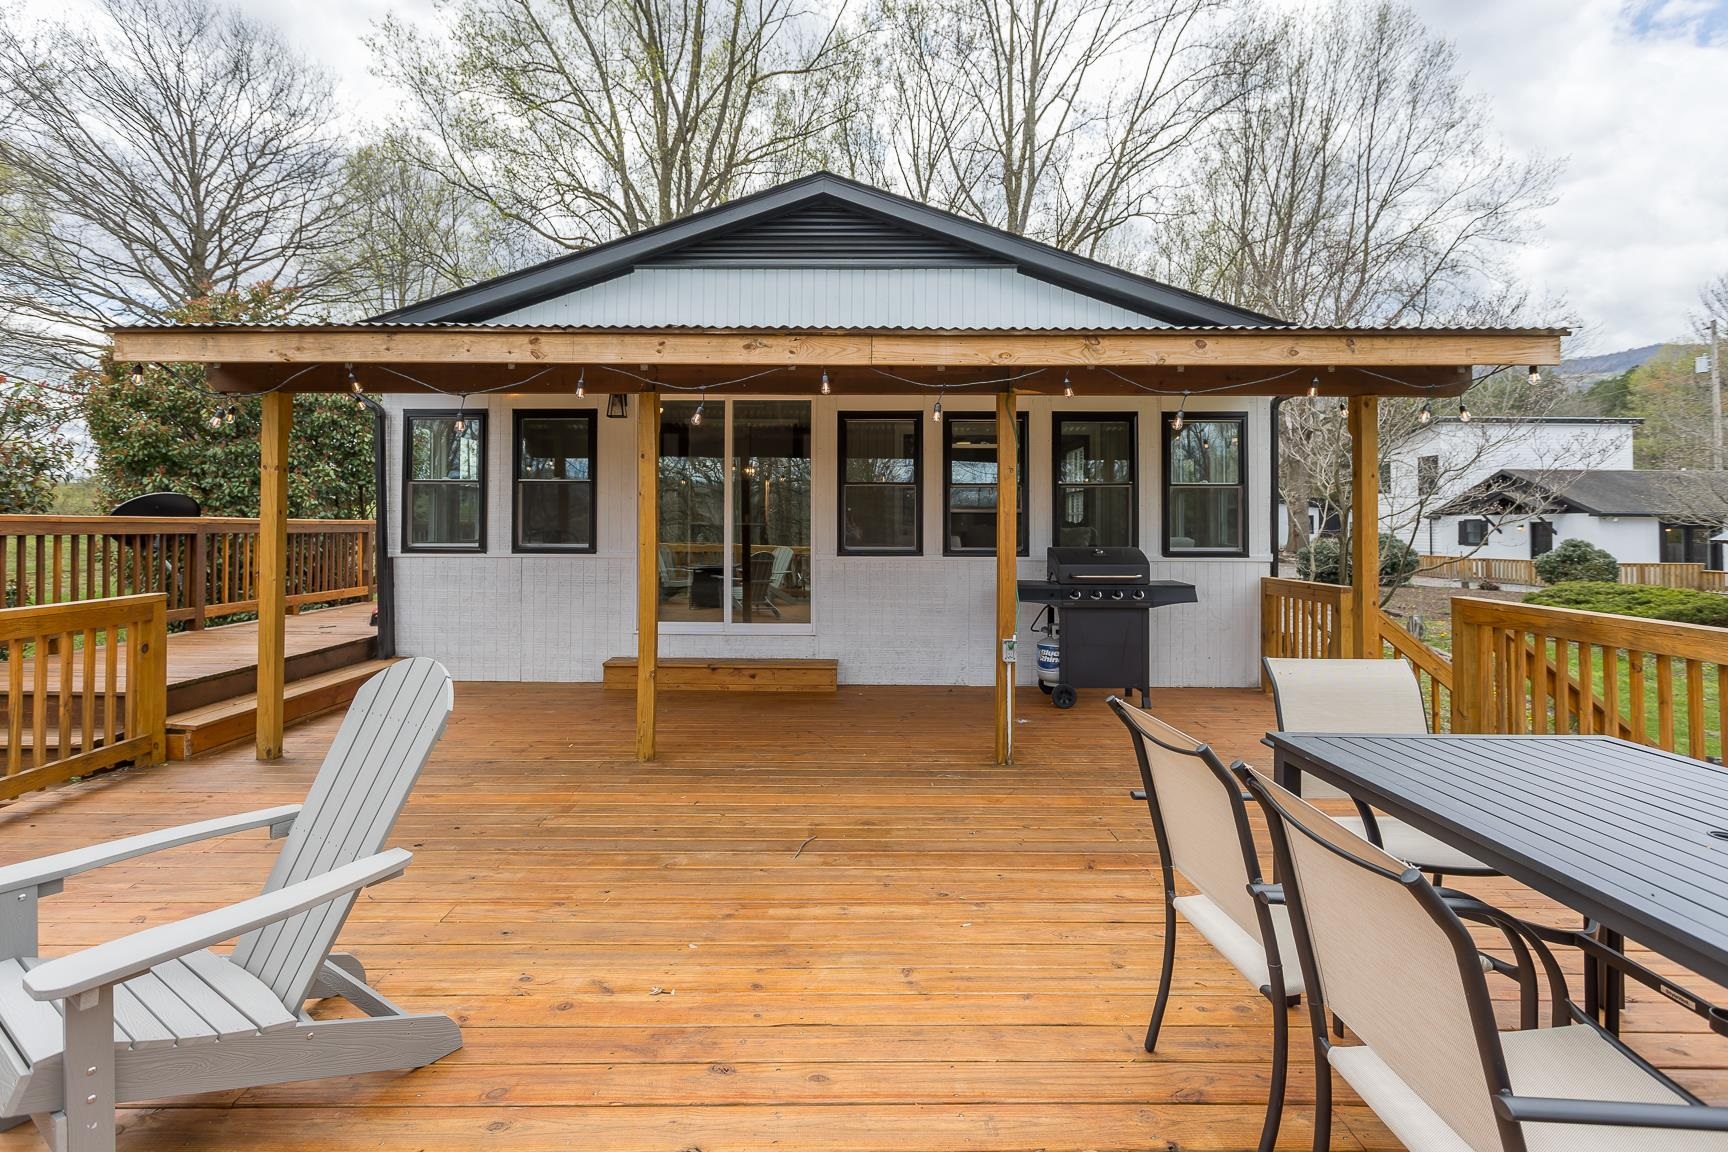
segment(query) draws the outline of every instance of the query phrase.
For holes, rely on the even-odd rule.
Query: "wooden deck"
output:
[[[463,1024],[467,1047],[431,1069],[173,1100],[123,1114],[122,1152],[168,1149],[462,1149],[747,1150],[1250,1149],[1266,1097],[1267,1006],[1191,932],[1180,947],[1177,985],[1159,1056],[1139,1047],[1155,989],[1160,921],[1154,853],[1126,738],[1095,692],[1064,714],[1030,691],[1020,698],[1016,765],[991,766],[991,705],[986,690],[845,687],[830,696],[665,694],[659,764],[632,761],[632,696],[587,686],[461,684],[456,715],[393,840],[417,854],[406,877],[367,892],[342,936],[387,994],[413,1010],[448,1010]],[[0,807],[0,864],[159,825],[300,799],[337,722],[329,716],[289,731],[287,759],[263,766],[245,749],[147,771],[117,774]],[[276,846],[256,834],[78,877],[44,907],[45,950],[56,953],[251,894]],[[1636,998],[1626,1017],[1627,1038],[1709,1099],[1728,1099],[1728,1047],[1665,1001]],[[1257,691],[1161,691],[1155,709],[1231,754],[1255,758],[1272,710]],[[1305,1016],[1296,1017],[1292,1092],[1281,1147],[1308,1148],[1312,1079]],[[1334,1148],[1397,1148],[1383,1126],[1345,1094]],[[1476,886],[1493,900],[1556,915],[1505,881]],[[28,1126],[0,1135],[0,1152],[42,1147]]]

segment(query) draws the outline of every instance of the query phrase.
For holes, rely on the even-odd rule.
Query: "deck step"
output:
[[[772,693],[832,693],[837,691],[837,661],[832,659],[765,658],[751,659],[663,658],[658,661],[657,684],[661,690]],[[605,661],[603,668],[604,689],[635,691],[637,660],[633,657],[615,657]]]
[[[184,760],[254,735],[256,730],[257,700],[254,692],[169,716],[167,722],[168,759]],[[286,685],[284,695],[284,722],[293,723],[348,704],[366,680],[395,661],[374,659],[296,679]]]

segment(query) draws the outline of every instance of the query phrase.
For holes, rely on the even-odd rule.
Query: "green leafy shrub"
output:
[[[1546,584],[1553,585],[1571,582],[1616,582],[1619,576],[1619,563],[1612,554],[1581,539],[1574,538],[1565,541],[1549,552],[1535,559],[1534,566],[1538,575]]]
[[[1692,590],[1591,581],[1571,581],[1529,593],[1523,598],[1526,603],[1728,628],[1728,596]]]
[[[1334,537],[1321,537],[1298,549],[1296,556],[1298,576],[1303,579],[1334,584],[1343,583],[1340,542]],[[1380,538],[1380,583],[1384,585],[1401,586],[1407,583],[1419,566],[1418,554],[1408,543],[1390,534],[1382,534]]]

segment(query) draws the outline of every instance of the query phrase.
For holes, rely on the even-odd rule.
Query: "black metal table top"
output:
[[[1279,776],[1299,784],[1299,774],[1309,772],[1469,853],[1505,874],[1718,983],[1728,984],[1728,771],[1697,760],[1608,737],[1455,735],[1372,736],[1272,733],[1266,739],[1276,754]]]

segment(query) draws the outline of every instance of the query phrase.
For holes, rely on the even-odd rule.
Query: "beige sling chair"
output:
[[[1559,966],[1532,930],[1483,904],[1441,894],[1419,870],[1372,845],[1266,777],[1238,766],[1238,778],[1265,810],[1309,1000],[1317,1068],[1335,1070],[1412,1152],[1699,1152],[1728,1149],[1728,1109],[1706,1107],[1595,1024],[1569,1001]],[[1523,934],[1548,978],[1552,1007],[1551,1026],[1500,1033],[1467,919]],[[1330,1148],[1331,1076],[1317,1076],[1314,1149]],[[1347,1017],[1361,1044],[1331,1044],[1323,1023],[1328,1006]],[[1589,939],[1574,932],[1568,943]]]
[[[1146,1051],[1154,1052],[1171,987],[1178,916],[1189,923],[1272,1005],[1273,1045],[1270,1095],[1259,1148],[1268,1152],[1276,1143],[1285,1085],[1288,1008],[1299,1001],[1303,982],[1294,970],[1285,971],[1280,957],[1293,955],[1289,920],[1276,889],[1262,882],[1259,861],[1240,787],[1212,750],[1142,710],[1112,696],[1107,702],[1129,729],[1159,850],[1166,913],[1161,970],[1157,995],[1145,1042]],[[1175,878],[1178,872],[1197,892],[1178,897]]]
[[[1429,731],[1420,686],[1412,669],[1402,660],[1295,659],[1267,657],[1264,664],[1273,689],[1279,731],[1299,733],[1420,734]],[[1357,801],[1358,815],[1334,817],[1346,828],[1439,880],[1446,875],[1493,875],[1495,871],[1461,851],[1403,821],[1378,813]],[[1323,781],[1305,777],[1300,791],[1306,799],[1350,799],[1345,792]]]

